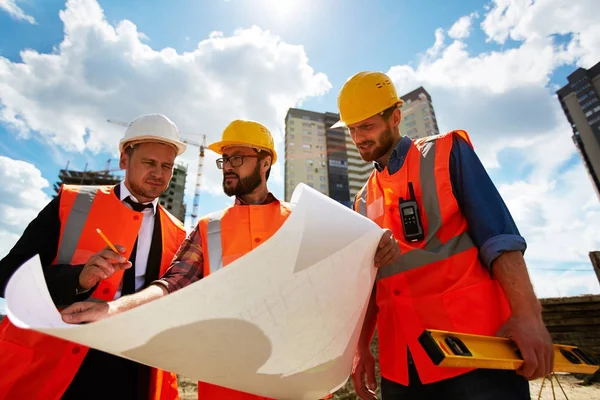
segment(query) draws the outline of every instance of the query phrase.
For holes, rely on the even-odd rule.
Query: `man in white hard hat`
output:
[[[108,301],[142,290],[165,272],[185,236],[184,226],[158,203],[158,198],[167,188],[172,176],[175,158],[184,152],[186,147],[180,140],[178,129],[172,121],[160,114],[138,116],[129,126],[119,145],[120,155],[120,168],[125,170],[124,180],[115,186],[85,186],[63,185],[58,194],[29,225],[10,253],[0,260],[0,294],[2,298],[9,278],[24,262],[37,254],[41,259],[47,284],[56,306],[60,308],[81,300]],[[4,372],[0,376],[0,398],[47,399],[178,399],[177,379],[174,374],[141,365],[128,360],[33,331],[18,329],[6,317],[0,326],[0,367]],[[97,228],[115,245],[119,253],[113,252],[102,239]],[[99,377],[106,377],[107,370],[111,380],[100,383]]]

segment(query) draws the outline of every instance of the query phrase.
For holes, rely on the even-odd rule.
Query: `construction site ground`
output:
[[[587,400],[600,399],[600,384],[596,383],[591,385],[582,385],[583,380],[578,377],[569,374],[565,375],[557,375],[560,383],[565,392],[568,400]],[[542,379],[530,382],[531,396],[531,400],[540,399],[546,400],[557,399],[565,399],[565,397],[555,380],[553,381],[554,391],[554,397],[552,387],[548,381],[545,382],[541,397],[539,395]],[[193,400],[197,399],[197,387],[196,382],[180,376],[180,394],[182,400]],[[346,386],[334,394],[333,400],[350,400],[358,399],[352,388],[351,382],[348,382]]]

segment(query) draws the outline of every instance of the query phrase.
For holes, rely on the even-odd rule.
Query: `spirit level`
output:
[[[479,368],[514,370],[519,369],[524,362],[515,343],[511,340],[506,338],[459,333],[436,330],[424,330],[419,338],[419,342],[435,365],[446,367]],[[599,367],[595,359],[578,348],[574,346],[554,344],[554,372],[563,372],[593,374]]]

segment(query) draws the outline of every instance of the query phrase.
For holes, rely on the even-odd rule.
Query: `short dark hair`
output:
[[[387,122],[393,113],[398,107],[399,106],[395,105],[393,106],[388,108],[381,112],[379,115]]]
[[[127,145],[124,150],[125,154],[129,157],[131,157],[135,149],[136,149],[138,145],[137,143],[132,145]]]
[[[258,160],[259,162],[263,160],[268,156],[271,156],[271,160],[273,159],[272,155],[267,151],[263,150],[254,149],[258,154],[259,155]],[[268,181],[270,174],[271,168],[270,166],[266,173],[265,179]]]

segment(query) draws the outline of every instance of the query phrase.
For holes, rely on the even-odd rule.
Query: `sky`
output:
[[[422,86],[430,93],[441,132],[462,128],[469,132],[477,152],[507,204],[528,246],[525,257],[538,297],[600,293],[600,286],[589,261],[588,251],[600,250],[600,206],[571,137],[571,130],[555,94],[577,67],[588,68],[600,61],[600,1],[538,0],[445,1],[423,0],[416,2],[352,0],[175,0],[168,2],[143,0],[0,0],[0,182],[0,258],[7,254],[29,223],[52,197],[60,168],[99,170],[118,167],[118,142],[125,128],[105,121],[109,118],[128,122],[142,114],[161,112],[176,122],[184,138],[196,142],[205,134],[208,142],[217,141],[228,122],[240,118],[257,120],[267,126],[273,134],[279,154],[283,155],[284,117],[291,106],[319,112],[337,112],[337,93],[345,81],[358,71],[373,70],[389,73],[400,95]],[[207,151],[201,176],[200,215],[228,206],[233,200],[222,194],[220,173],[215,166],[216,154]],[[199,150],[192,145],[177,161],[187,165],[186,202],[191,213]],[[275,163],[268,186],[276,196],[283,197],[283,163]]]

